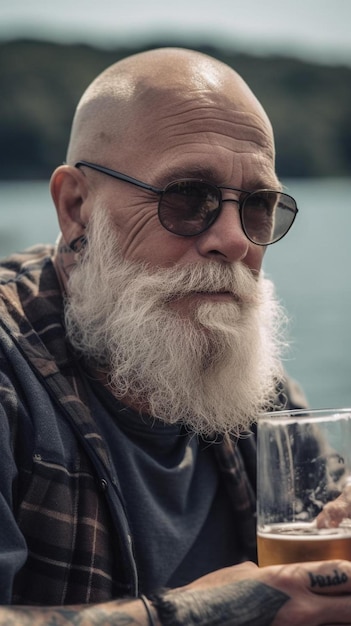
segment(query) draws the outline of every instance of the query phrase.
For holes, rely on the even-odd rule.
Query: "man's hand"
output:
[[[184,587],[166,592],[155,600],[155,605],[158,609],[161,623],[163,614],[171,615],[173,622],[164,622],[178,626],[190,626],[197,624],[212,626],[221,624],[236,626],[314,626],[342,624],[351,624],[351,562],[338,560],[273,566],[258,568],[254,563],[246,563],[214,572]]]

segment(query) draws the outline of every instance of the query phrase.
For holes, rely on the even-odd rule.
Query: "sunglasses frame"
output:
[[[75,167],[79,169],[80,167],[84,166],[114,178],[154,193],[161,196],[158,206],[158,217],[162,226],[168,231],[179,236],[188,237],[193,237],[201,234],[210,228],[219,216],[224,202],[229,201],[222,198],[222,189],[227,190],[238,191],[247,194],[245,198],[240,200],[230,199],[231,202],[236,202],[239,206],[239,212],[242,229],[245,235],[252,244],[265,247],[274,243],[280,240],[288,233],[294,222],[298,212],[298,208],[295,199],[286,193],[271,189],[259,189],[252,192],[234,187],[218,186],[199,179],[181,179],[171,182],[162,189],[149,184],[130,176],[107,167],[103,166],[85,160],[81,160],[75,163]],[[187,234],[177,233],[165,226],[161,218],[160,208],[162,196],[173,184],[183,182],[202,182],[215,189],[219,192],[219,204],[217,212],[212,220],[201,230],[193,234]],[[247,200],[251,196],[261,192],[265,192],[278,193],[292,200],[294,207],[288,210],[294,211],[294,216],[288,228],[282,235],[267,243],[261,243],[252,239],[247,232],[242,215],[243,209]]]

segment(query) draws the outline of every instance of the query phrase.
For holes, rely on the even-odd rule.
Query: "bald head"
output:
[[[83,95],[77,109],[73,124],[66,162],[72,164],[81,159],[105,163],[111,154],[118,155],[119,167],[128,167],[130,154],[134,160],[145,155],[139,151],[143,138],[149,145],[153,134],[158,133],[157,120],[169,117],[169,111],[162,115],[163,106],[170,108],[173,102],[175,114],[180,103],[186,107],[196,107],[196,103],[228,109],[238,112],[244,111],[257,117],[270,133],[270,123],[261,105],[241,77],[227,65],[206,55],[186,49],[164,48],[145,52],[128,57],[108,68],[94,80]]]

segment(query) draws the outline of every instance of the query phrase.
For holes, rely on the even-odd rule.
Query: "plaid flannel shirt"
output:
[[[50,246],[39,246],[5,259],[0,266],[0,484],[1,513],[7,534],[6,542],[0,541],[0,603],[52,605],[101,602],[122,596],[137,596],[138,582],[131,537],[117,476],[110,462],[106,446],[97,429],[87,403],[75,359],[66,340],[63,322],[63,301],[52,260],[54,249]],[[219,468],[227,484],[242,548],[242,560],[255,558],[255,436],[240,440],[237,444],[228,438],[214,446]],[[279,388],[279,403],[289,408],[305,405],[294,389],[289,390],[287,381]]]

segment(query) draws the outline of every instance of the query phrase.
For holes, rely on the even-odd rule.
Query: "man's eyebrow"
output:
[[[268,176],[266,177],[258,177],[253,179],[249,182],[249,186],[247,188],[248,191],[252,191],[265,189],[269,189],[283,192],[284,190],[282,184],[277,177],[273,176]]]
[[[167,168],[160,176],[156,184],[162,187],[174,181],[185,178],[196,179],[200,179],[218,186],[229,187],[235,188],[234,183],[223,184],[220,180],[219,173],[210,168],[200,165],[192,164],[191,166],[181,165],[171,168]],[[258,176],[251,179],[244,189],[251,192],[259,189],[273,189],[277,191],[283,191],[283,187],[278,178],[273,175],[269,176]]]
[[[200,179],[214,184],[218,183],[218,176],[214,171],[209,168],[204,167],[200,165],[195,165],[190,166],[180,165],[173,168],[169,168],[162,173],[159,178],[160,184],[167,184],[176,180],[187,178],[194,179]]]

